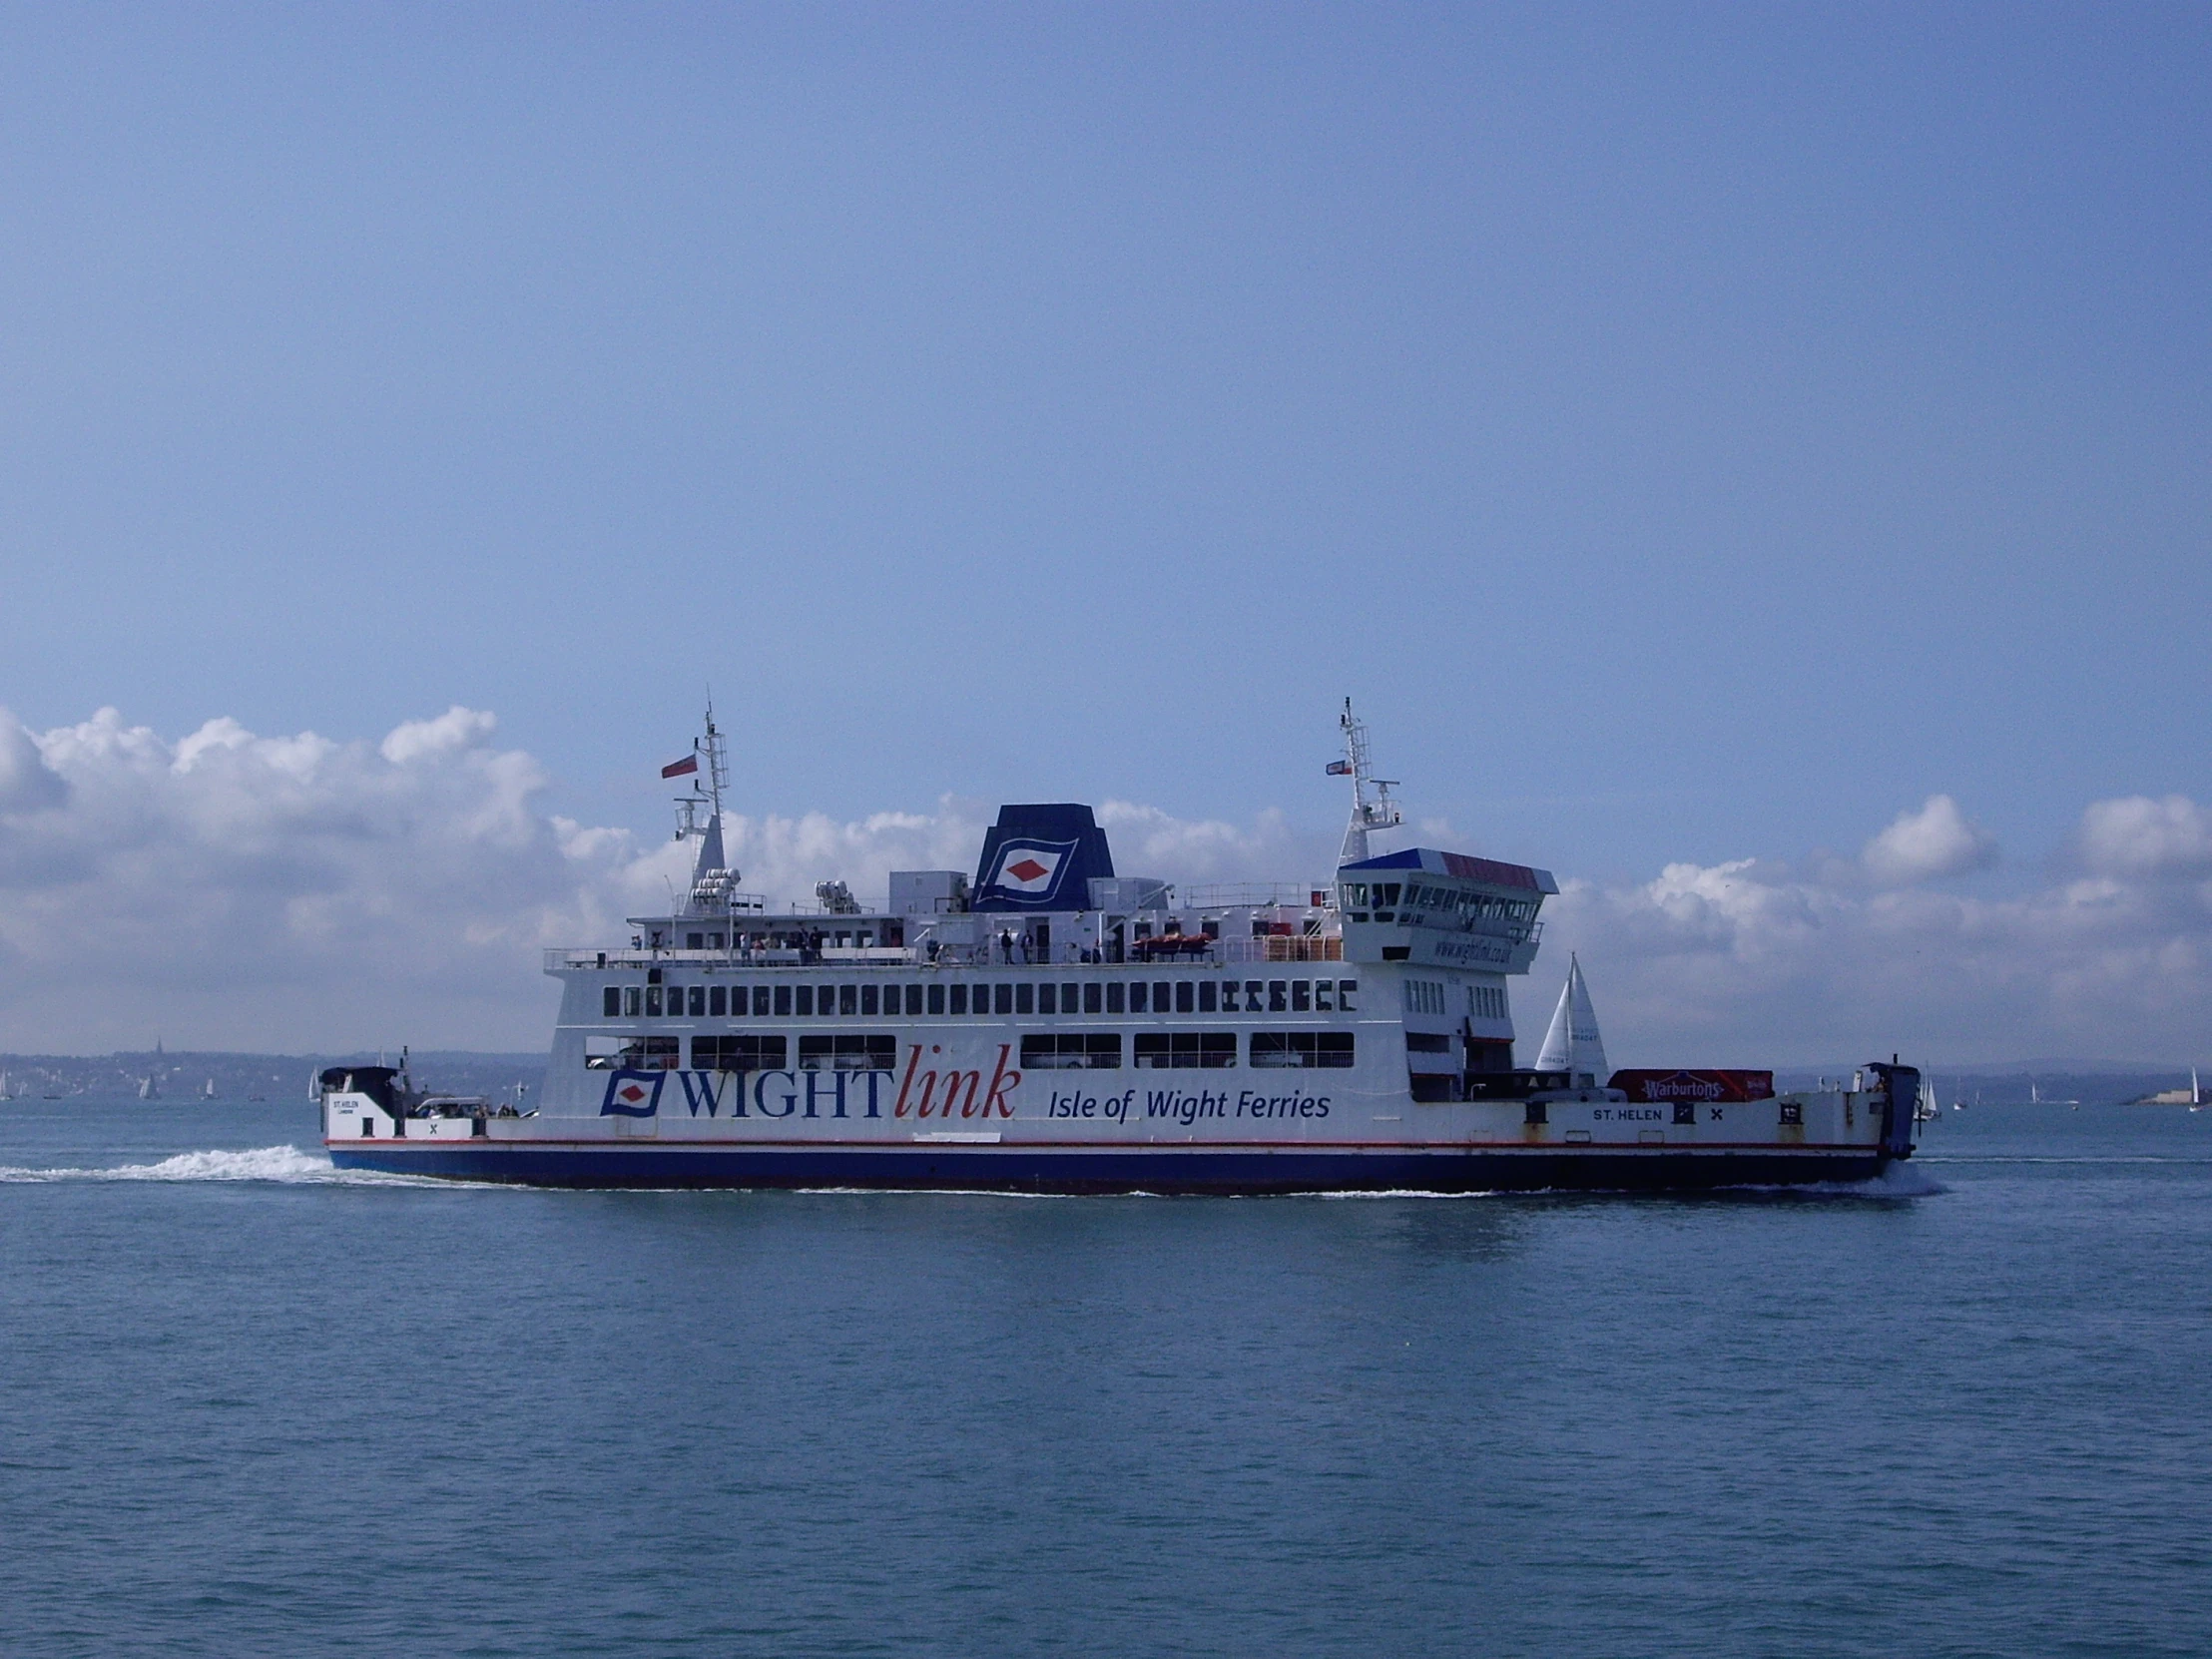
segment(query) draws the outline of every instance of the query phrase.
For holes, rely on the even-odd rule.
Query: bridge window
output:
[[[1134,1064],[1139,1068],[1172,1069],[1227,1069],[1236,1064],[1236,1036],[1232,1033],[1178,1032],[1138,1033],[1134,1039]]]
[[[1021,1046],[1022,1069],[1120,1069],[1121,1063],[1121,1034],[1092,1032],[1024,1035]]]
[[[1253,1067],[1349,1069],[1354,1063],[1354,1035],[1349,1032],[1255,1032],[1252,1037],[1250,1062]]]
[[[1450,1037],[1443,1033],[1424,1033],[1407,1031],[1405,1035],[1405,1046],[1409,1052],[1430,1053],[1448,1053],[1450,1049]]]

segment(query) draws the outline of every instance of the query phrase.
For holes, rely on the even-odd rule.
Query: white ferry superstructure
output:
[[[1814,1091],[1776,1094],[1771,1073],[1671,1068],[1607,1074],[1577,965],[1537,1066],[1516,1067],[1509,983],[1530,971],[1555,881],[1544,869],[1419,846],[1371,854],[1369,835],[1400,822],[1348,703],[1341,722],[1354,808],[1334,879],[1295,886],[1189,886],[1116,873],[1105,831],[1081,804],[1006,805],[986,834],[975,871],[892,871],[885,903],[863,906],[837,881],[818,886],[816,905],[771,908],[724,863],[725,749],[711,714],[691,757],[663,771],[690,780],[677,834],[699,842],[689,895],[666,914],[633,917],[627,946],[549,950],[544,967],[563,987],[544,1085],[530,1114],[416,1091],[402,1069],[340,1066],[320,1076],[323,1141],[335,1165],[473,1180],[587,1187],[844,1187],[1044,1192],[1275,1193],[1358,1190],[1660,1189],[1864,1180],[1912,1153],[1920,1073],[1893,1060]]]

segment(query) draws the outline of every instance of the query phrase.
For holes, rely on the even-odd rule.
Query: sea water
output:
[[[1250,1200],[485,1190],[331,1171],[304,1103],[80,1101],[0,1103],[0,1650],[9,1655],[592,1654],[2204,1655],[2212,1642],[2212,1112],[1992,1107],[1945,1115],[1908,1171],[1862,1189],[1671,1198],[1507,1196]]]

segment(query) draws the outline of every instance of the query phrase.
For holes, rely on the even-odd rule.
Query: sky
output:
[[[1574,948],[1617,1058],[1804,1063],[1909,1047],[1946,1064],[2048,1054],[2212,1058],[2208,254],[2212,254],[2212,14],[2183,7],[47,7],[0,11],[0,1052],[141,1047],[535,1046],[552,1014],[536,948],[602,937],[676,869],[658,767],[686,749],[710,691],[731,737],[747,883],[793,894],[914,860],[964,866],[996,801],[1101,802],[1125,869],[1310,879],[1342,831],[1334,712],[1353,696],[1422,840],[1551,867],[1564,885],[1519,1015],[1532,1040]]]

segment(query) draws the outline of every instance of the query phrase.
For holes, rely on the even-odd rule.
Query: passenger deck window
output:
[[[1172,1069],[1227,1069],[1235,1066],[1237,1042],[1234,1033],[1177,1032],[1138,1033],[1134,1039],[1134,1064],[1139,1068]]]
[[[1351,1068],[1354,1063],[1354,1034],[1349,1032],[1255,1032],[1251,1039],[1250,1064],[1256,1068]]]
[[[663,999],[663,989],[658,986],[647,986],[646,991],[645,1013],[647,1017],[658,1017],[662,1015]]]
[[[1023,1069],[1119,1069],[1122,1062],[1120,1033],[1091,1033],[1028,1034],[1022,1038],[1021,1063]]]
[[[1192,981],[1178,981],[1175,987],[1175,1010],[1180,1013],[1188,1013],[1196,1010],[1195,992],[1196,988]]]
[[[717,985],[710,988],[708,1012],[710,1017],[720,1017],[728,1015],[728,996],[727,987]]]
[[[694,1037],[692,1045],[693,1065],[696,1069],[730,1071],[783,1070],[786,1064],[787,1040],[784,1034],[760,1035],[750,1034]]]
[[[1118,1014],[1125,1011],[1126,990],[1124,984],[1118,980],[1107,983],[1104,988],[1105,1000],[1105,1012],[1112,1014]]]
[[[1012,998],[1013,992],[1013,985],[1001,983],[994,987],[994,1012],[1003,1015],[1013,1012]]]
[[[1197,992],[1197,1011],[1208,1012],[1217,1011],[1218,995],[1220,987],[1214,980],[1199,981]]]
[[[931,1015],[942,1015],[945,1011],[945,987],[940,983],[932,983],[927,988],[927,1013]]]
[[[1015,1013],[1028,1014],[1036,1012],[1035,999],[1036,988],[1033,983],[1024,981],[1015,987]]]
[[[611,985],[603,987],[603,1018],[615,1018],[621,1015],[622,992],[620,987]]]
[[[773,989],[774,1005],[774,1014],[779,1017],[791,1016],[794,1012],[794,986],[779,984]],[[808,991],[809,1005],[805,1011],[811,1012],[811,990]]]
[[[950,1012],[955,1015],[965,1015],[968,1011],[968,986],[956,983],[950,987]]]
[[[1355,997],[1358,987],[1357,979],[1344,979],[1337,982],[1339,1011],[1355,1011],[1356,1007]]]
[[[847,984],[838,987],[837,1013],[842,1016],[852,1016],[858,1013],[857,998],[858,986]],[[824,1013],[830,1011],[825,1004]]]
[[[1057,1012],[1057,987],[1051,983],[1044,983],[1037,987],[1037,1013],[1050,1014]]]
[[[1083,984],[1083,1011],[1087,1014],[1096,1014],[1102,1011],[1102,997],[1103,987],[1098,981],[1090,981]]]
[[[1148,987],[1144,981],[1132,981],[1128,987],[1128,1011],[1132,1013],[1142,1013],[1147,1011]]]
[[[688,987],[688,1012],[690,1017],[697,1018],[706,1017],[707,1011],[705,987],[699,986]]]
[[[896,1037],[885,1034],[837,1033],[817,1035],[809,1034],[800,1036],[798,1069],[814,1071],[858,1071],[895,1069]]]
[[[1311,981],[1300,980],[1292,983],[1292,1011],[1303,1012],[1312,1011],[1310,1003]]]
[[[795,986],[796,1002],[796,1011],[798,1015],[811,1017],[814,1012],[814,987],[810,985]],[[779,987],[779,1003],[782,999],[782,987]]]

